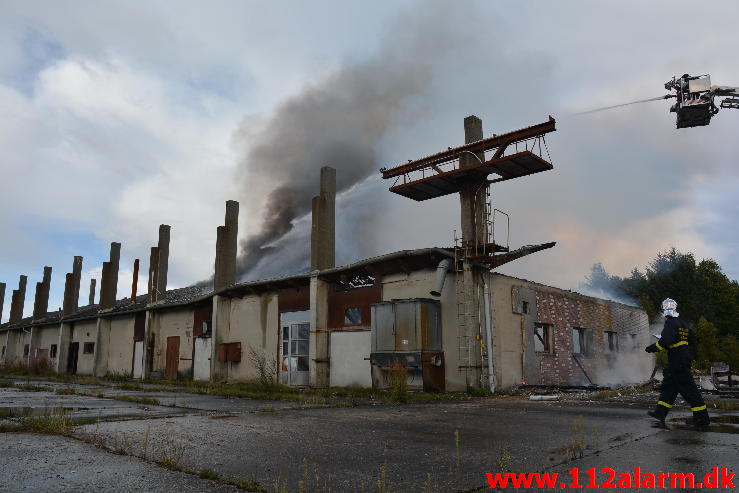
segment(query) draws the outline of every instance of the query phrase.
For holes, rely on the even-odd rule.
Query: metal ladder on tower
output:
[[[472,339],[468,336],[466,329],[467,321],[467,306],[464,289],[464,260],[467,255],[466,247],[462,239],[458,238],[455,230],[454,245],[455,294],[455,301],[457,309],[457,319],[458,361],[459,369],[464,371],[465,374],[469,372],[471,364]]]

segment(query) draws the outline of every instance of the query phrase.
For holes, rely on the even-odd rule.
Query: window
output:
[[[536,352],[552,353],[551,334],[551,324],[536,323],[534,327],[534,344]]]
[[[589,348],[587,334],[587,329],[581,328],[576,328],[572,327],[572,354],[589,354]]]
[[[604,334],[604,350],[607,352],[618,352],[618,342],[617,333],[612,331],[604,331],[603,336]]]
[[[92,342],[85,342],[83,346],[83,354],[93,354],[94,352],[94,345],[96,345]]]
[[[638,349],[638,343],[637,334],[629,334],[630,338],[631,345],[631,349],[634,350]]]
[[[24,347],[24,357],[27,357],[29,354],[29,344],[25,344]]]
[[[52,344],[50,348],[50,357],[51,359],[55,359],[57,356],[57,346],[56,344]]]
[[[350,307],[345,309],[344,324],[345,326],[358,325],[362,325],[362,313],[361,308],[357,307]]]
[[[529,304],[527,301],[523,301],[522,304],[522,313],[527,314],[528,312]]]

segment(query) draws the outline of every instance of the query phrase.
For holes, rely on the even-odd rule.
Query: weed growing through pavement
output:
[[[566,449],[567,460],[572,460],[584,457],[585,445],[585,441],[584,420],[583,416],[579,416],[572,422],[572,435],[570,441],[567,445]]]
[[[457,474],[461,474],[461,443],[459,430],[455,430],[454,434],[455,442],[455,470]]]
[[[220,477],[219,473],[211,469],[207,468],[202,468],[198,473],[198,477],[202,479],[211,480],[216,480],[220,479]]]
[[[407,402],[408,398],[407,385],[407,371],[404,365],[398,362],[394,362],[389,365],[388,375],[390,382],[390,399],[394,402]]]

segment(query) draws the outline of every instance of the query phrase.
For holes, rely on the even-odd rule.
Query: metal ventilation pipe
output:
[[[444,285],[448,270],[451,264],[451,259],[446,258],[439,263],[437,268],[434,289],[430,291],[431,296],[440,297]]]

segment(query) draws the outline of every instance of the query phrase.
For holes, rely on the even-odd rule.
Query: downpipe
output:
[[[495,393],[495,379],[493,359],[493,333],[491,317],[491,304],[489,283],[485,281],[485,273],[481,277],[483,284],[483,289],[485,320],[485,333],[487,349],[488,379],[489,389],[491,393]]]
[[[434,286],[434,289],[430,291],[430,295],[436,297],[440,297],[443,289],[448,270],[451,264],[451,259],[447,259],[449,258],[443,260],[438,264]]]

